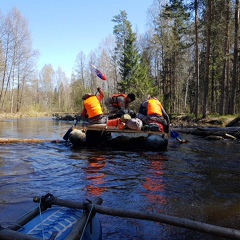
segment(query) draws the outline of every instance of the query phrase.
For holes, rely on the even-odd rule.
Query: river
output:
[[[73,122],[56,121],[49,118],[29,118],[25,119],[0,120],[0,138],[37,139],[47,140],[40,143],[17,143],[0,145],[0,223],[13,221],[36,204],[31,201],[34,196],[40,196],[50,193],[60,198],[81,201],[97,196],[103,198],[103,206],[133,210],[149,213],[160,213],[203,222],[211,224],[240,230],[240,142],[231,140],[209,141],[197,136],[181,134],[182,138],[186,138],[189,142],[182,144],[170,138],[168,150],[163,152],[123,151],[107,151],[103,149],[74,149],[69,142],[52,143],[48,141],[61,139]],[[135,219],[123,218],[104,215],[99,215],[103,228],[103,239],[167,239],[171,240],[188,239],[224,239],[188,229],[159,223]]]

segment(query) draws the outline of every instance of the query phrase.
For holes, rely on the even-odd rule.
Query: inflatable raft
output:
[[[87,209],[87,204],[73,204],[72,202],[64,201],[57,202],[58,205],[54,205],[56,199],[50,194],[48,194],[41,198],[34,198],[34,201],[39,202],[39,206],[33,209],[16,221],[12,223],[6,223],[10,225],[4,228],[5,223],[1,223],[0,234],[0,239],[23,240],[21,239],[29,240],[40,239],[71,240],[75,239],[90,240],[102,240],[102,227],[99,218],[92,212]],[[93,202],[96,204],[102,204],[102,199],[98,198]]]
[[[76,147],[97,147],[119,149],[124,150],[143,149],[153,151],[163,151],[167,150],[168,142],[168,138],[164,132],[156,131],[149,131],[137,130],[125,129],[121,130],[115,127],[109,127],[105,124],[90,124],[86,122],[83,122],[80,127],[76,128],[75,126],[69,135],[69,141]]]

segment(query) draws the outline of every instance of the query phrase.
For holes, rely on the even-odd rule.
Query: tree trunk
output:
[[[205,68],[206,68],[204,84],[204,89],[203,104],[202,117],[205,118],[206,118],[207,114],[207,106],[208,100],[207,102],[208,97],[209,85],[209,80],[210,58],[211,40],[211,36],[212,12],[212,0],[208,0],[208,16],[207,33],[207,41],[206,58],[206,63]]]
[[[235,24],[234,41],[234,54],[233,71],[233,75],[231,92],[230,101],[230,107],[229,105],[230,110],[229,112],[230,114],[234,114],[235,112],[235,106],[236,90],[238,75],[238,66],[237,68],[238,62],[238,37],[239,19],[239,0],[236,0],[235,5]]]
[[[196,57],[195,68],[196,84],[195,102],[195,115],[196,119],[198,117],[199,97],[199,54],[198,37],[198,0],[195,0],[195,33],[195,55],[196,53],[195,59]]]
[[[221,89],[220,104],[219,109],[219,113],[220,115],[224,115],[225,112],[224,107],[224,100],[226,100],[225,91],[226,74],[227,70],[226,68],[227,66],[227,62],[229,50],[229,19],[230,9],[230,0],[227,1],[226,20],[225,36],[224,51],[224,56],[223,65],[222,74]]]

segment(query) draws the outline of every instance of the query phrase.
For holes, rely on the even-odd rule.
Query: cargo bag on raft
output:
[[[133,118],[129,120],[126,122],[126,128],[128,128],[132,130],[141,130],[143,125],[143,124],[142,120],[141,120],[137,118]]]
[[[156,122],[154,123],[149,123],[149,124],[144,126],[143,130],[146,131],[160,131],[160,132],[164,131],[164,128],[162,124]]]
[[[117,128],[121,130],[123,130],[125,127],[125,123],[121,121],[121,119],[119,118],[114,119],[108,120],[107,125],[108,128]]]

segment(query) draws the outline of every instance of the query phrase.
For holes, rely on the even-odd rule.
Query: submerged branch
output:
[[[56,143],[64,143],[67,141],[61,140],[51,140],[35,139],[25,139],[9,138],[0,138],[0,144],[4,144],[19,143],[31,143],[36,144],[45,142]]]

